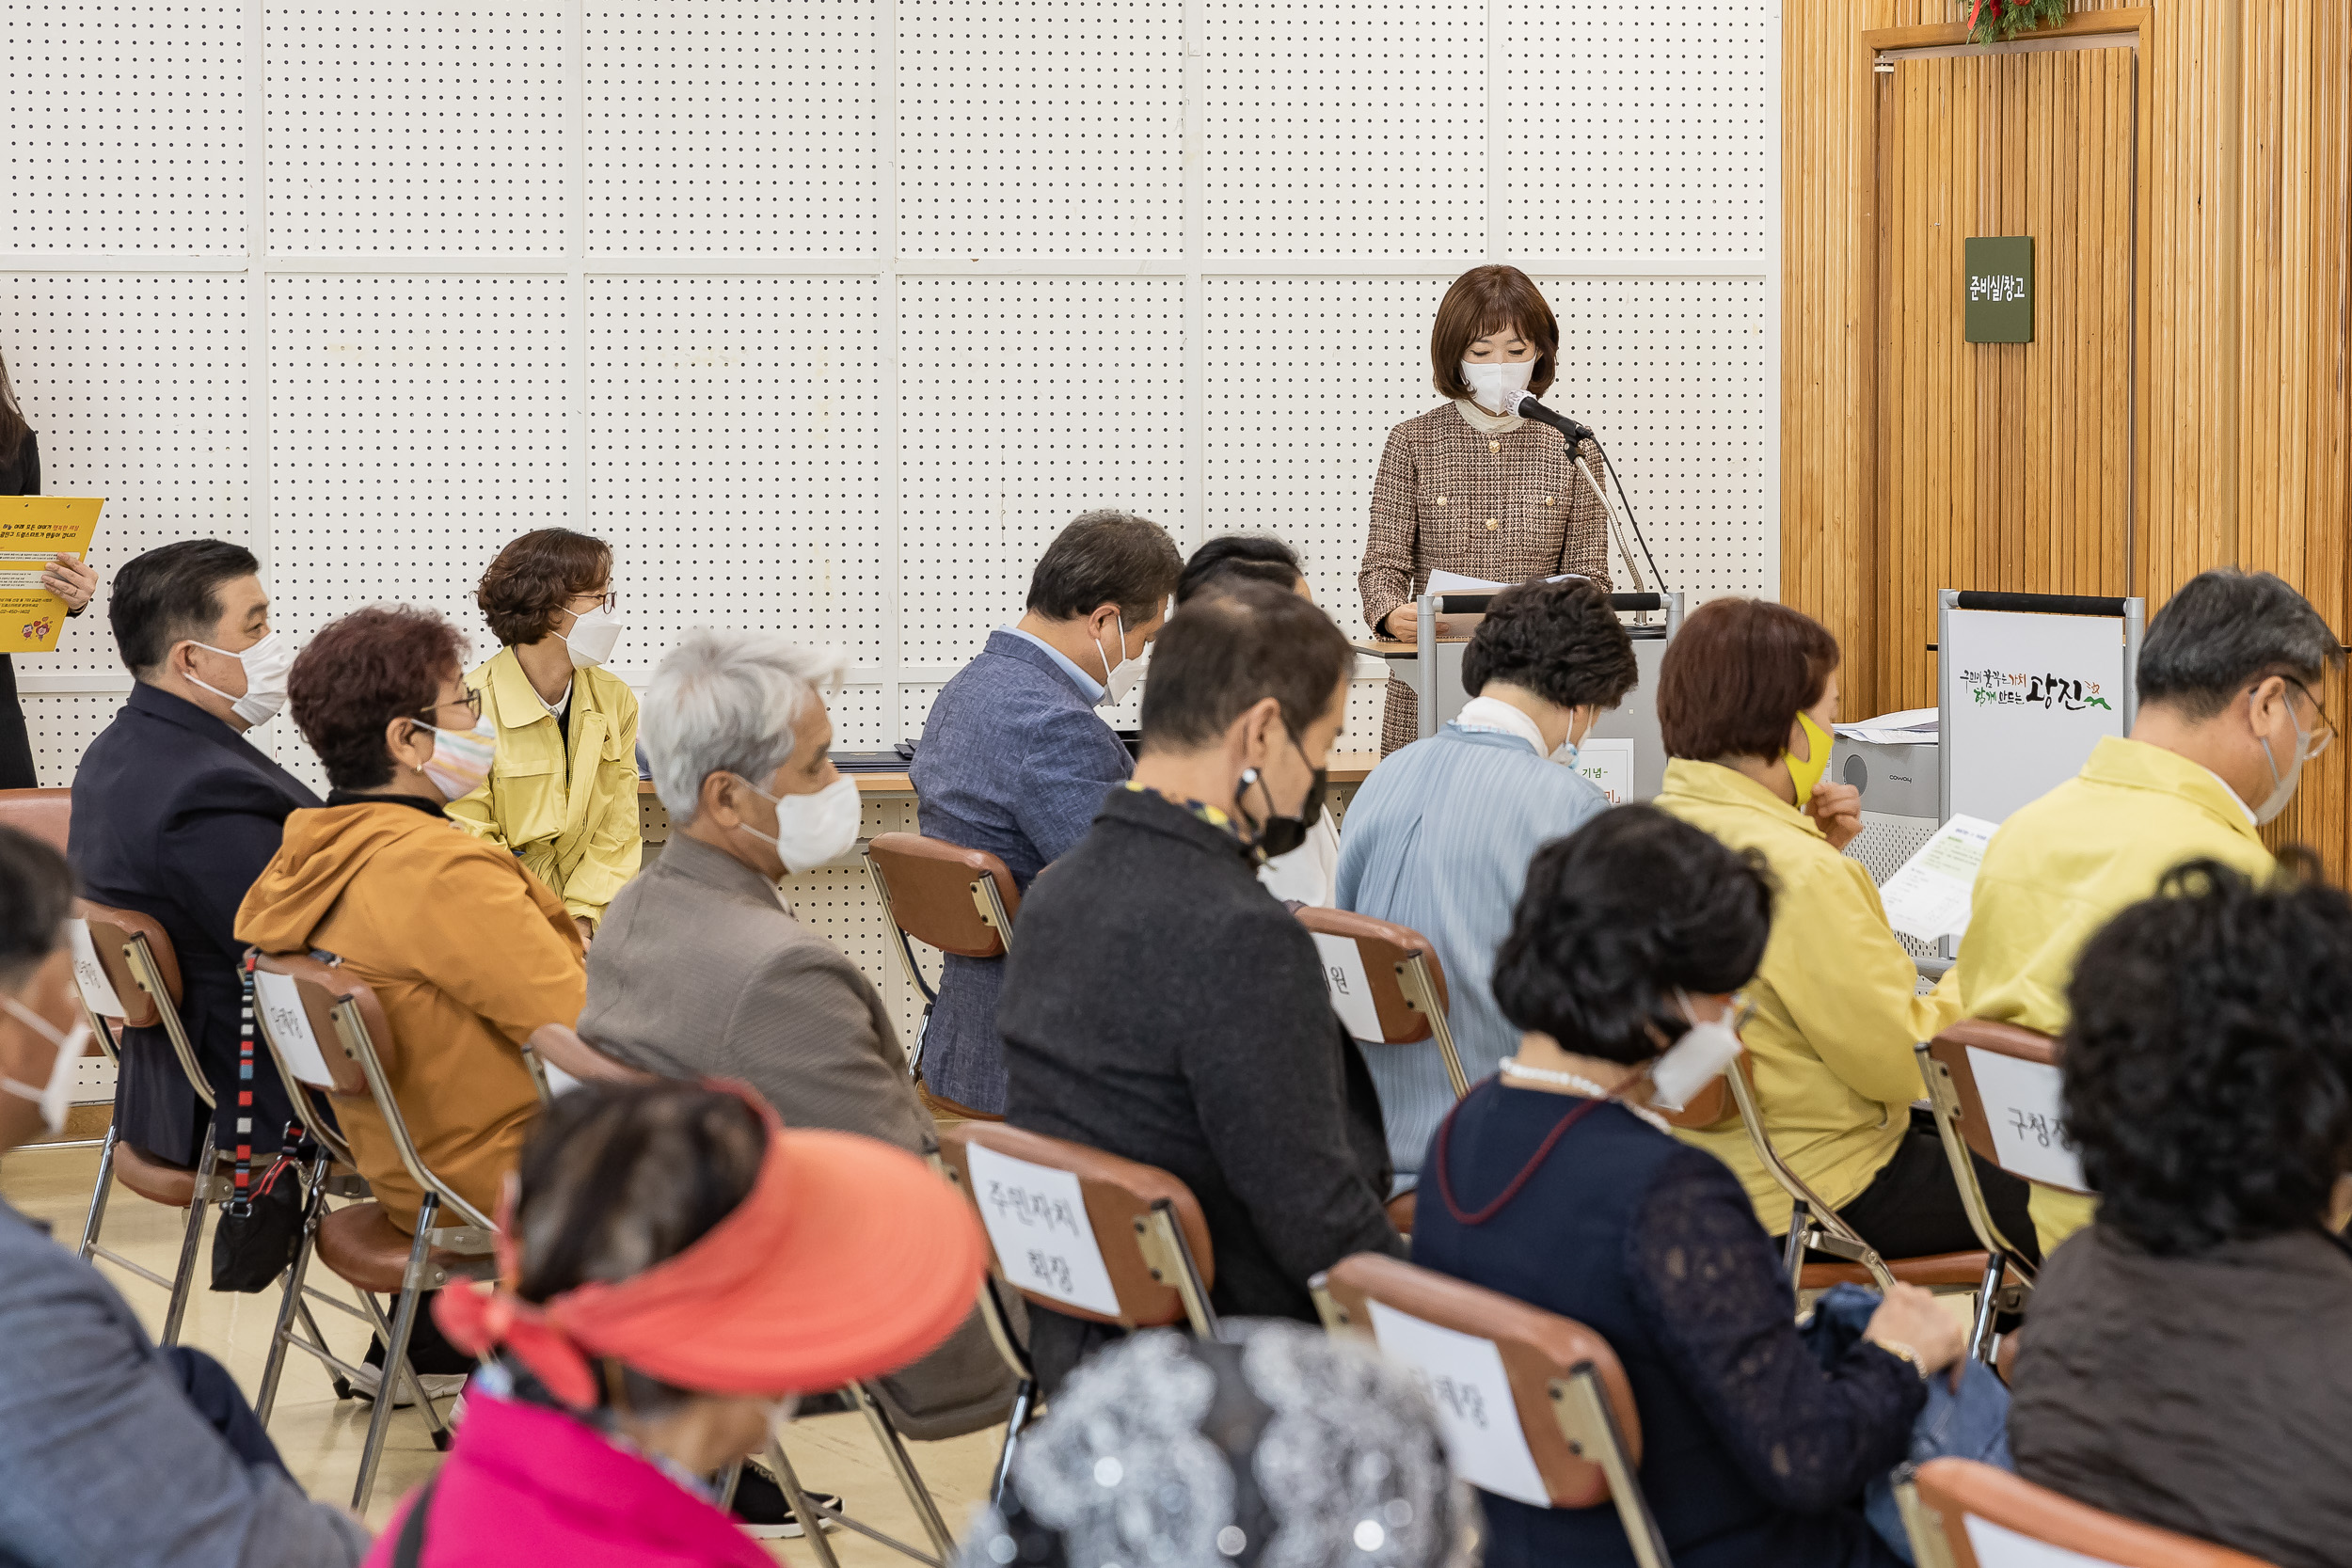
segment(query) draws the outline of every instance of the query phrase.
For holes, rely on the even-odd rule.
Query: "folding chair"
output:
[[[1019,895],[1009,869],[994,855],[916,834],[895,832],[877,835],[867,842],[865,860],[878,896],[891,919],[898,951],[908,978],[924,999],[923,1020],[908,1068],[928,1105],[944,1114],[972,1119],[1002,1121],[1002,1117],[936,1097],[922,1083],[922,1056],[937,992],[924,976],[909,939],[918,940],[945,953],[974,958],[1002,958],[1009,950],[1011,925],[1019,908]]]
[[[1937,1130],[1971,1227],[1983,1243],[2019,1282],[2020,1293],[2030,1293],[2036,1270],[1992,1217],[1971,1152],[2021,1179],[2080,1195],[2089,1192],[2078,1160],[2064,1141],[2061,1123],[2062,1082],[2055,1038],[2017,1025],[1984,1020],[1963,1020],[1916,1049]],[[1990,1319],[1980,1313],[1976,1331],[1980,1338],[1989,1332]]]
[[[651,1083],[659,1081],[656,1075],[624,1064],[594,1049],[569,1026],[551,1022],[534,1030],[521,1050],[541,1103],[545,1107],[558,1094],[586,1082]]]
[[[1433,1038],[1458,1101],[1470,1087],[1448,1023],[1449,996],[1441,961],[1427,937],[1410,927],[1351,911],[1302,906],[1296,916],[1316,937],[1336,1009],[1343,1019],[1363,1020],[1365,1008],[1350,1005],[1346,994],[1359,968],[1378,1033],[1361,1037],[1394,1046]],[[1355,947],[1356,963],[1346,962],[1348,943]]]
[[[397,1061],[398,1043],[373,989],[342,970],[331,954],[261,956],[256,974],[256,1020],[310,1131],[324,1149],[312,1176],[323,1179],[329,1160],[353,1164],[349,1146],[316,1115],[317,1096],[375,1104],[406,1173],[422,1192],[414,1234],[405,1234],[373,1199],[326,1211],[326,1181],[310,1182],[304,1228],[287,1282],[263,1378],[264,1401],[273,1401],[286,1348],[302,1348],[333,1370],[338,1397],[345,1397],[361,1370],[336,1357],[320,1336],[306,1301],[318,1300],[369,1323],[385,1346],[385,1356],[351,1507],[366,1510],[402,1379],[406,1381],[438,1449],[447,1449],[448,1430],[406,1356],[421,1295],[457,1279],[491,1277],[494,1223],[423,1164],[389,1085],[387,1061]],[[358,1292],[364,1312],[303,1289],[303,1278],[311,1255]],[[379,1293],[394,1298],[389,1322],[374,1299]],[[462,1223],[437,1226],[445,1208]],[[310,1338],[294,1331],[298,1316]]]
[[[159,923],[144,913],[81,901],[75,917],[87,929],[100,973],[88,974],[77,957],[76,978],[96,1040],[119,1070],[120,1044],[107,1020],[118,1016],[126,1027],[162,1029],[196,1097],[210,1113],[194,1166],[182,1168],[121,1141],[118,1125],[109,1121],[79,1249],[83,1259],[103,1259],[169,1292],[160,1344],[177,1344],[193,1289],[196,1262],[209,1202],[230,1195],[233,1179],[222,1167],[233,1164],[233,1156],[217,1147],[218,1116],[215,1091],[198,1063],[179,1009],[183,985],[173,944]],[[173,1278],[167,1279],[99,1243],[112,1186],[117,1181],[149,1201],[187,1212],[181,1252]]]
[[[46,843],[63,854],[68,851],[72,792],[69,788],[0,789],[0,826],[14,828]]]
[[[1665,1544],[1638,1481],[1643,1436],[1629,1381],[1607,1340],[1584,1325],[1502,1294],[1380,1254],[1352,1255],[1311,1281],[1311,1290],[1328,1331],[1368,1334],[1387,1355],[1414,1370],[1428,1386],[1456,1473],[1481,1489],[1537,1506],[1581,1509],[1613,1501],[1640,1568],[1670,1568]],[[1456,1441],[1474,1431],[1476,1441]]]
[[[1966,1252],[1886,1260],[1784,1162],[1765,1129],[1756,1097],[1748,1057],[1743,1053],[1723,1078],[1750,1142],[1770,1175],[1791,1199],[1792,1214],[1783,1254],[1797,1298],[1843,1283],[1874,1284],[1883,1291],[1899,1282],[1920,1286],[1940,1293],[1980,1291],[1979,1320],[1988,1323],[2002,1288],[2001,1261],[1983,1253]],[[1808,1262],[1807,1251],[1827,1252],[1846,1262]]]
[[[979,1303],[1000,1352],[1020,1379],[992,1495],[1000,1497],[1019,1436],[1034,1409],[1035,1371],[1012,1334],[993,1288],[999,1280],[1030,1302],[1073,1318],[1133,1329],[1185,1323],[1201,1338],[1215,1338],[1218,1321],[1209,1300],[1215,1260],[1204,1215],[1188,1186],[1166,1171],[1079,1145],[989,1121],[945,1126],[940,1132],[942,1164],[975,1205],[991,1242],[993,1270],[981,1286]]]
[[[1946,1458],[1928,1462],[1906,1479],[1899,1473],[1895,1493],[1918,1568],[2274,1568],[2268,1561],[2203,1541],[2125,1519],[2078,1502],[1997,1468],[1972,1461]]]

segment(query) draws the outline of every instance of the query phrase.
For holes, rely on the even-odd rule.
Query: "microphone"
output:
[[[1581,442],[1595,439],[1595,434],[1591,428],[1571,417],[1561,414],[1542,404],[1532,394],[1518,392],[1515,412],[1521,417],[1546,424],[1562,432],[1567,440],[1572,452]]]

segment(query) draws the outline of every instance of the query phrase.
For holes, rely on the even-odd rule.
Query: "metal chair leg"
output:
[[[330,1161],[323,1151],[314,1161],[307,1181],[301,1227],[295,1252],[285,1276],[283,1291],[254,1412],[265,1430],[283,1370],[289,1338],[302,1296],[306,1274],[325,1204],[324,1183]]]
[[[1970,1354],[1977,1360],[1990,1364],[1994,1351],[1994,1326],[1996,1304],[2006,1273],[2007,1259],[2002,1253],[1996,1251],[1990,1253],[1987,1268],[1980,1283],[1979,1301],[1970,1341]]]
[[[742,1458],[738,1458],[722,1472],[717,1505],[722,1513],[731,1513],[734,1499],[739,1483],[745,1462]]]
[[[898,1433],[874,1392],[866,1385],[851,1385],[852,1395],[866,1416],[878,1443],[943,1562],[953,1559],[956,1542],[946,1526],[935,1501],[913,1463]]]
[[[810,1502],[785,1453],[780,1440],[771,1431],[767,1452],[767,1457],[795,1518],[803,1527],[803,1536],[822,1568],[839,1568],[838,1560],[823,1531],[821,1520]]]
[[[112,1174],[119,1134],[111,1121],[103,1137],[100,1167],[87,1215],[78,1253],[83,1261],[88,1262],[96,1246],[110,1194]]]
[[[175,1273],[159,1345],[168,1346],[177,1344],[192,1291],[194,1271],[210,1199],[215,1148],[212,1132],[209,1128],[200,1147],[196,1172],[195,1194],[190,1202],[180,1258]]]
[[[1036,1390],[1035,1379],[1025,1376],[1018,1382],[1009,1410],[1006,1433],[991,1488],[991,1503],[1000,1506],[1014,1458],[1018,1439],[1028,1419]]]
[[[404,1285],[386,1342],[386,1352],[361,1459],[352,1504],[354,1512],[363,1513],[368,1506],[406,1357],[421,1292]],[[420,1206],[406,1275],[411,1280],[421,1275],[429,1252],[428,1235],[433,1226],[437,1205],[435,1196],[428,1190]]]

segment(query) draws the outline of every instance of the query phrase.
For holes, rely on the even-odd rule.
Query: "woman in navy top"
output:
[[[1424,1163],[1413,1260],[1585,1323],[1610,1340],[1629,1379],[1644,1438],[1640,1478],[1677,1568],[1880,1568],[1899,1561],[1864,1521],[1859,1497],[1867,1482],[1901,1461],[1925,1395],[1922,1378],[1959,1358],[1963,1331],[1922,1289],[1899,1286],[1876,1312],[1862,1342],[1826,1370],[1792,1323],[1788,1280],[1737,1178],[1709,1153],[1679,1143],[1644,1103],[1649,1064],[1694,1024],[1733,1022],[1735,990],[1754,974],[1769,935],[1771,893],[1760,864],[1649,806],[1614,810],[1536,853],[1493,978],[1502,1012],[1525,1032],[1518,1052],[1442,1124]],[[1548,1510],[1486,1494],[1487,1566],[1633,1564],[1614,1507]]]

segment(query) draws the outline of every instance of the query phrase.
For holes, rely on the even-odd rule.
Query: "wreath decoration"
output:
[[[1981,44],[2008,40],[2019,33],[2058,24],[2066,13],[2068,0],[1972,0],[1968,20],[1970,42]]]

